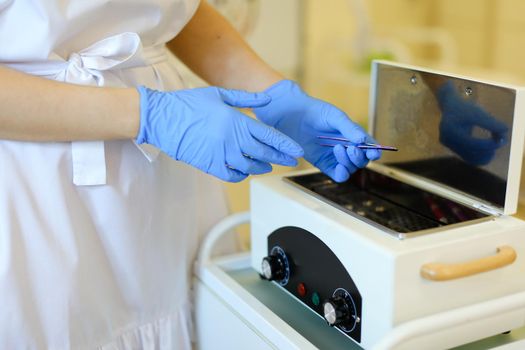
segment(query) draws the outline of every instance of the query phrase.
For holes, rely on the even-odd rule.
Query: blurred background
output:
[[[357,122],[366,127],[368,111],[369,68],[371,59],[380,58],[496,81],[525,86],[525,0],[515,0],[322,0],[208,0],[227,17],[261,56],[274,67],[288,77],[299,82],[308,93],[337,105]],[[249,209],[249,180],[238,184],[226,184],[232,212],[237,212]],[[239,233],[241,245],[246,248],[249,243],[247,229]],[[292,169],[278,168],[273,173],[283,173]],[[188,77],[195,85],[202,84],[194,78]],[[309,166],[301,163],[300,168]]]

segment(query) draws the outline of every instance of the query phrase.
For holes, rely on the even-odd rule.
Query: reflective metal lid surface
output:
[[[370,108],[370,131],[378,142],[399,148],[399,152],[384,152],[378,163],[439,185],[474,201],[478,201],[500,213],[511,214],[516,212],[523,145],[524,124],[524,92],[521,88],[500,84],[484,82],[409,66],[399,65],[382,61],[374,61],[372,69]]]

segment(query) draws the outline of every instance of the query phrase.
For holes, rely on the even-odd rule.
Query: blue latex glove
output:
[[[508,142],[508,129],[506,125],[499,121],[479,106],[462,98],[458,93],[452,82],[449,81],[441,86],[437,92],[437,99],[441,109],[442,115],[440,125],[440,142],[458,155],[464,160],[470,164],[478,166],[488,164],[493,158],[497,149],[504,145]],[[475,137],[473,134],[475,128],[480,128],[482,132],[488,135],[485,137]]]
[[[272,100],[268,105],[254,109],[257,118],[267,124],[274,127],[292,138],[303,147],[306,160],[329,176],[335,181],[340,182],[346,181],[357,169],[365,167],[369,160],[375,160],[381,157],[381,152],[377,150],[362,150],[353,146],[346,148],[340,145],[332,148],[319,145],[320,141],[317,136],[328,136],[345,137],[354,143],[375,142],[359,125],[351,121],[347,115],[333,105],[307,95],[295,82],[288,80],[282,80],[263,91],[271,96]]]
[[[271,163],[295,167],[298,161],[294,158],[303,156],[302,148],[290,138],[258,121],[247,116],[232,107],[251,108],[267,105],[272,99],[267,95],[212,87],[163,92],[152,90],[141,86],[137,88],[140,95],[140,126],[136,143],[147,143],[155,146],[173,158],[184,162],[226,181],[235,182],[241,181],[250,174],[262,174],[271,171]]]

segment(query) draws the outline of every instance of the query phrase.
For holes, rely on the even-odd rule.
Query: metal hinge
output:
[[[493,216],[500,216],[502,215],[501,211],[496,209],[493,207],[478,203],[475,203],[474,202],[473,207],[483,212]]]

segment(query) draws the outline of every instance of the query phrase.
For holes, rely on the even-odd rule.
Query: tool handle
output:
[[[433,281],[445,281],[469,276],[488,271],[497,269],[512,264],[516,259],[517,255],[515,250],[509,246],[498,247],[495,255],[457,264],[435,263],[428,263],[423,265],[420,270],[420,273],[423,278]]]

